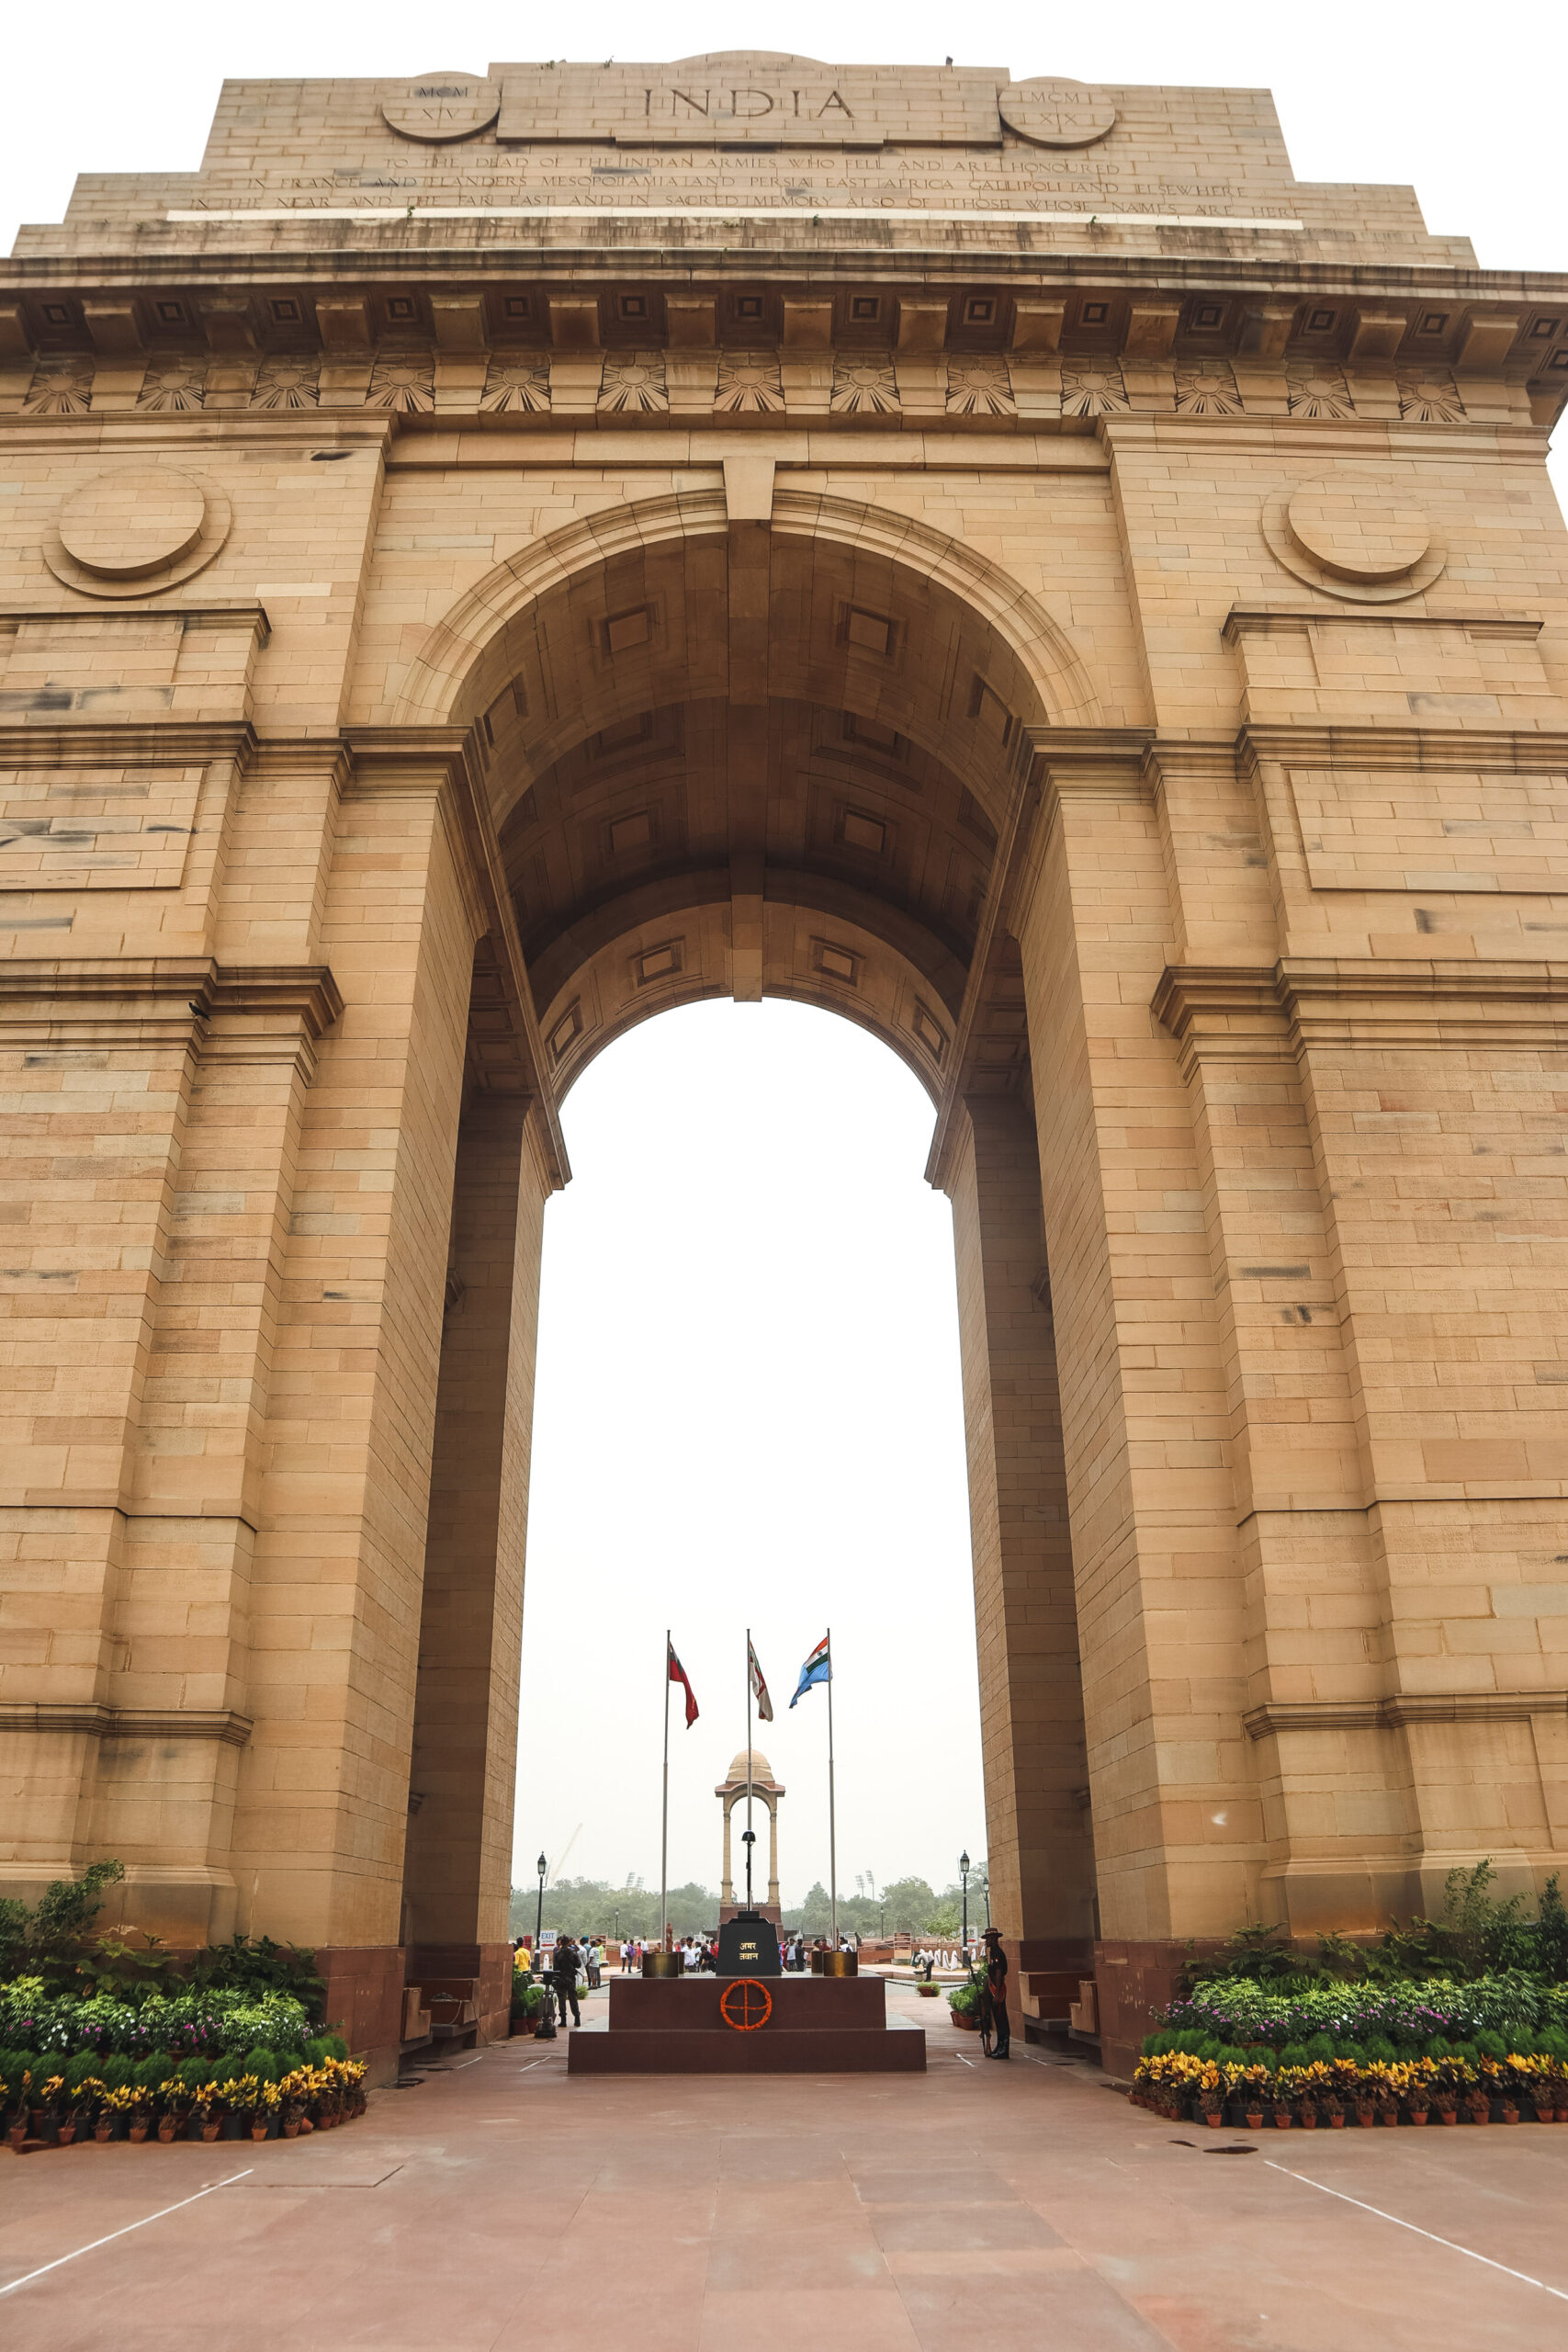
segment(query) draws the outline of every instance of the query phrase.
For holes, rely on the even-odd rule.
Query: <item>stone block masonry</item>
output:
[[[568,1174],[558,1104],[590,1058],[636,1021],[705,996],[782,994],[855,1019],[907,1060],[933,1098],[931,1176],[954,1200],[993,1904],[1034,1973],[1098,1973],[1108,2051],[1128,2048],[1182,1944],[1257,1918],[1366,1929],[1488,1853],[1522,1887],[1568,1860],[1568,546],[1543,461],[1568,387],[1568,281],[1479,271],[1464,241],[1428,236],[1408,190],[1298,184],[1266,93],[1123,89],[739,53],[655,65],[227,86],[197,173],[82,178],[63,224],[28,228],[0,284],[0,1883],[25,1894],[107,1852],[127,1861],[126,1916],[182,1943],[252,1929],[315,1944],[360,2041],[389,2057],[405,1980],[440,1953],[500,2028],[541,1212]]]

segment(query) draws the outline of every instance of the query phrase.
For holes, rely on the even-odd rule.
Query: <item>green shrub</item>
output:
[[[21,2048],[8,2048],[0,2052],[0,2082],[6,2084],[6,2098],[15,2101],[21,2095],[25,2077],[36,2065],[35,2054]]]
[[[82,2052],[69,2059],[63,2070],[67,2093],[74,2095],[79,2092],[85,2082],[99,2075],[100,2061],[96,2052]]]
[[[281,2079],[284,2070],[274,2050],[258,2044],[248,2051],[237,2068],[237,2072],[243,2075],[254,2075],[261,2084],[275,2083]]]
[[[173,2063],[168,2052],[160,2052],[152,2054],[137,2064],[135,2070],[135,2081],[139,2088],[150,2093],[156,2093],[174,2071]]]
[[[1475,2049],[1482,2054],[1500,2061],[1506,2058],[1508,2053],[1507,2039],[1496,2031],[1483,2030],[1477,2031],[1473,2038]]]
[[[99,2076],[107,2089],[114,2090],[130,2087],[136,2080],[136,2063],[123,2053],[112,2052],[102,2059],[98,2068]]]

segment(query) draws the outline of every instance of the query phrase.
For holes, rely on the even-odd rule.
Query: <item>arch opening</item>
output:
[[[962,1307],[963,1438],[972,1526],[987,1829],[1005,1917],[1051,1923],[1058,1965],[1084,1961],[1093,1905],[1077,1631],[1021,970],[1000,916],[1013,853],[1049,728],[1093,710],[1069,647],[1040,609],[953,543],[850,502],[777,495],[772,522],[730,522],[716,492],[617,508],[499,569],[431,639],[411,674],[403,712],[464,724],[477,752],[540,1039],[544,1076],[558,1102],[579,1086],[605,1048],[664,1011],[703,1020],[725,999],[825,1010],[881,1039],[915,1076],[957,1148],[942,1181],[957,1214],[942,1252],[951,1323],[953,1239]],[[435,1781],[455,1737],[461,1614],[464,1407],[484,1352],[457,1339],[453,1417],[438,1425],[420,1669],[441,1697],[416,1705],[414,1780]],[[472,1793],[410,1833],[411,1941],[450,1903],[425,1866],[453,1821],[477,1818]],[[487,1830],[468,1835],[476,1877],[499,1869],[501,1714],[489,1693]],[[838,1424],[853,1428],[856,1351],[828,1345],[818,1373]],[[693,1397],[754,1378],[762,1336],[721,1351]],[[730,1277],[754,1291],[772,1238],[757,1229],[731,1252]],[[669,1335],[641,1351],[649,1394],[665,1396]],[[514,1360],[497,1318],[489,1357],[504,1385]],[[862,1231],[880,1237],[886,1216],[868,1202]],[[476,1133],[477,1198],[488,1143]],[[457,1560],[457,1583],[430,1566]]]
[[[688,1734],[675,1690],[671,1719],[671,1883],[742,1884],[743,1794],[727,1840],[716,1790],[744,1775],[746,1630],[750,1625],[771,1691],[773,1720],[754,1719],[758,1898],[781,1876],[787,1908],[829,1877],[824,1692],[789,1708],[800,1663],[830,1624],[835,1648],[840,1894],[852,1897],[855,1871],[945,1883],[961,1850],[985,1849],[964,1416],[950,1211],[920,1179],[931,1108],[905,1069],[863,1034],[796,1005],[685,1007],[621,1040],[584,1075],[565,1112],[575,1177],[546,1216],[523,1669],[516,1851],[556,1858],[582,1821],[567,1872],[612,1883],[659,1860],[661,1643],[668,1624],[702,1709]],[[789,1791],[774,1826],[768,1782]]]
[[[619,506],[537,542],[478,585],[426,642],[405,681],[404,716],[441,717],[473,727],[553,1086],[562,1095],[603,1046],[657,1010],[716,996],[782,995],[837,1011],[884,1037],[937,1098],[951,1086],[966,993],[986,954],[1043,729],[1095,716],[1093,694],[1066,635],[1030,596],[958,543],[875,506],[813,493],[775,492],[771,522],[730,522],[722,492],[698,490]]]

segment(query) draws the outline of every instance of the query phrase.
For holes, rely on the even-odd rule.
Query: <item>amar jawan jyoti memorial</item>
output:
[[[243,1929],[314,1944],[357,2047],[395,2049],[403,1981],[469,1973],[502,2017],[540,1218],[569,1173],[557,1113],[577,1073],[630,1023],[700,998],[787,996],[859,1022],[918,1072],[936,1111],[929,1173],[955,1211],[992,1886],[1025,2011],[1092,1970],[1108,2054],[1124,2056],[1183,1944],[1258,1918],[1352,1930],[1438,1901],[1447,1871],[1487,1854],[1520,1886],[1568,1861],[1568,546],[1543,459],[1568,384],[1568,281],[1478,270],[1466,241],[1428,235],[1408,188],[1299,185],[1266,94],[1013,82],[1002,69],[886,69],[744,52],[657,64],[228,85],[198,172],[80,179],[63,226],[26,228],[0,293],[0,811],[6,1167],[2,1877],[19,1894],[107,1853],[128,1863],[127,1916],[183,1945]],[[855,1410],[852,1342],[825,1370]]]

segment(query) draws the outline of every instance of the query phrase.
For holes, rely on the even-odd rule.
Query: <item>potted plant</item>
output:
[[[1436,2064],[1430,2057],[1420,2057],[1406,2062],[1397,2069],[1400,2094],[1410,2123],[1416,2126],[1426,2126],[1436,2087]]]
[[[127,2136],[134,2143],[141,2143],[155,2127],[162,2138],[163,2083],[170,2071],[166,2055],[153,2055],[141,2062],[136,2067],[134,2079],[137,2095]]]
[[[300,2066],[292,2069],[283,2076],[277,2086],[280,2099],[282,2137],[293,2139],[310,2127],[306,2109],[310,2091],[310,2069]]]
[[[979,2028],[981,1991],[979,1986],[972,1980],[947,1991],[947,1998],[953,2023],[962,2029],[977,2031]]]
[[[27,2053],[14,2050],[0,2051],[0,2127],[4,2127],[8,2145],[19,2152],[27,2135],[26,2097],[28,2083]]]
[[[62,2144],[71,2144],[74,2139],[95,2130],[98,2103],[106,2087],[96,2073],[99,2061],[95,2052],[81,2052],[69,2058],[64,2068],[63,2115]]]
[[[98,2107],[96,2137],[103,2140],[106,2127],[108,2140],[120,2141],[126,2138],[130,2100],[124,2095],[135,2080],[135,2062],[122,2053],[110,2053],[99,2062],[99,2076],[102,2086],[102,2097]]]
[[[32,2101],[31,2136],[51,2144],[58,2144],[64,2082],[56,2059],[51,2055],[42,2055],[32,2073],[32,2087],[29,2095]]]
[[[1256,2131],[1262,2129],[1269,2078],[1267,2066],[1254,2061],[1235,2071],[1233,2076],[1233,2098],[1241,2110],[1247,2129]]]
[[[170,2067],[157,2086],[155,2096],[158,2107],[157,2137],[162,2144],[171,2144],[181,2134],[186,2118],[188,2104],[186,2091],[176,2068]],[[159,2062],[166,2067],[169,2062],[165,2059]]]
[[[1224,2075],[1216,2061],[1204,2062],[1197,2079],[1195,2087],[1199,2109],[1208,2128],[1222,2128],[1224,2119],[1224,2107],[1228,2086]]]

